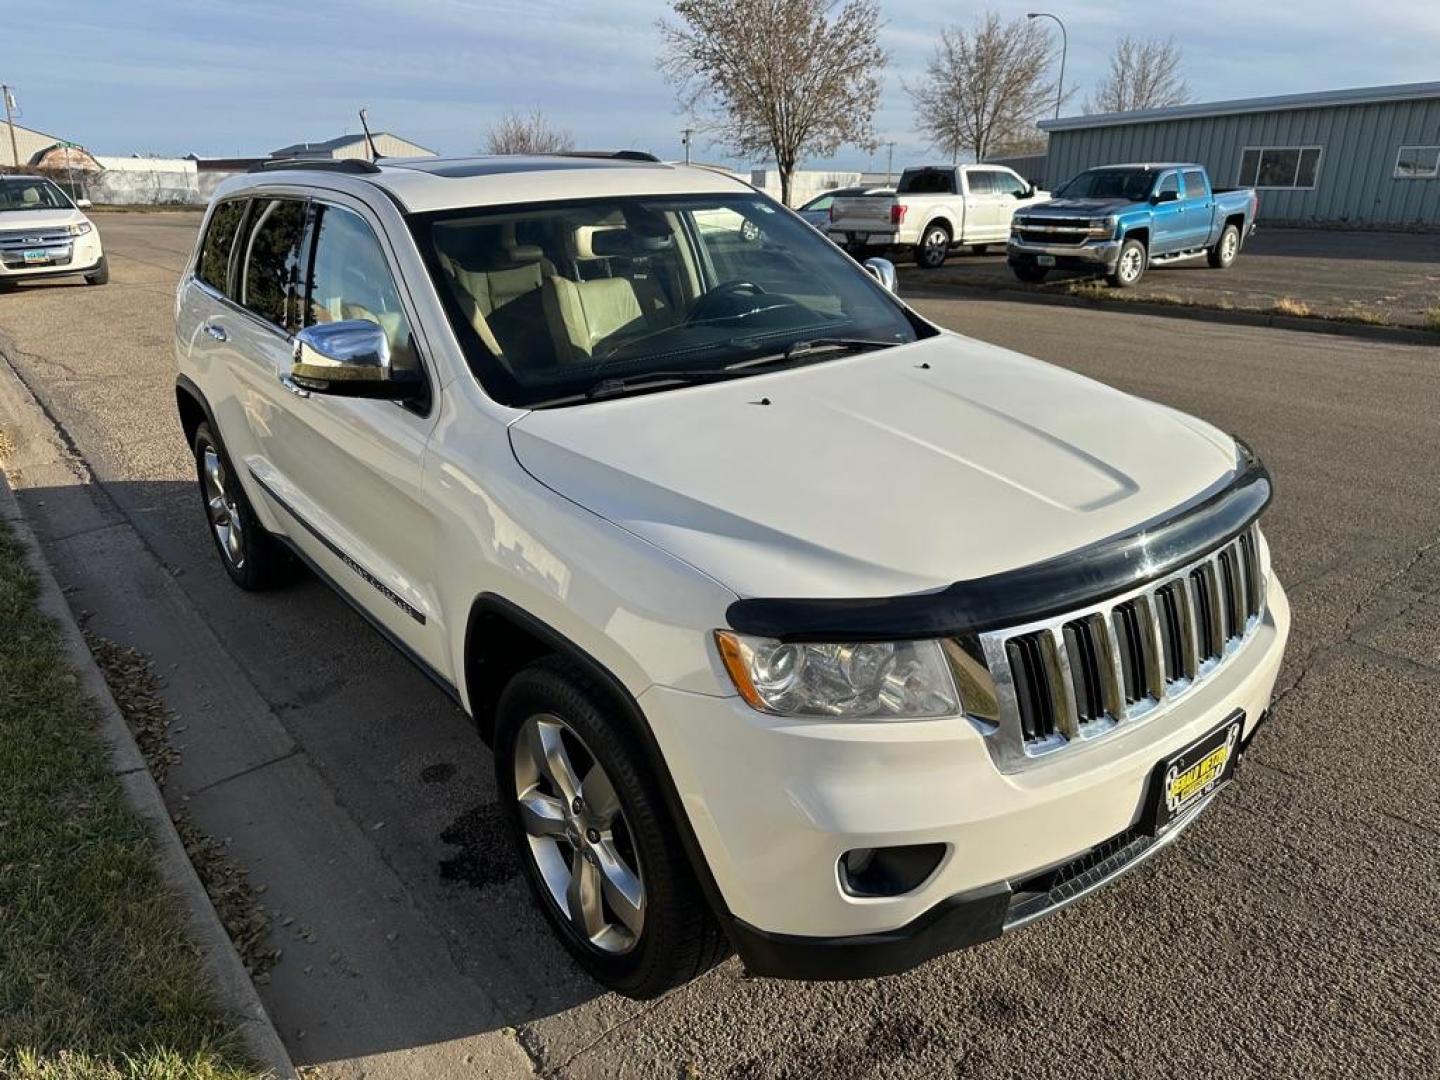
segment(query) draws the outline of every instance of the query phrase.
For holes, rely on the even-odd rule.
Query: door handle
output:
[[[222,326],[208,322],[204,327],[205,333],[218,342],[224,342],[228,340],[228,335]]]

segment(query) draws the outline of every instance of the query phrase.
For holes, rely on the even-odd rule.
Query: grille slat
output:
[[[1206,677],[1253,629],[1264,605],[1264,582],[1260,569],[1257,533],[1253,526],[1230,542],[1188,567],[1114,603],[1037,628],[987,633],[986,653],[1000,683],[1010,692],[1002,703],[997,735],[1013,730],[1025,756],[1043,755],[1145,715]]]

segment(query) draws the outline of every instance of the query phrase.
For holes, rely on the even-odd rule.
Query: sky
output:
[[[669,158],[682,156],[679,130],[688,124],[655,64],[660,42],[655,23],[669,11],[665,0],[348,0],[68,0],[64,3],[7,3],[0,15],[0,80],[15,87],[23,124],[82,144],[96,153],[257,157],[286,144],[359,131],[356,109],[367,105],[372,129],[392,131],[444,154],[471,154],[484,144],[486,130],[508,109],[539,107],[582,148],[638,148]],[[1156,5],[1152,0],[1050,0],[1046,8],[1064,19],[1069,33],[1066,85],[1077,90],[1067,111],[1073,113],[1104,71],[1118,35],[1175,37],[1195,100],[1203,101],[1440,79],[1440,0],[1305,0],[1214,0]],[[875,128],[882,141],[893,140],[896,166],[933,156],[918,137],[902,80],[915,81],[944,25],[969,25],[987,8],[1014,19],[1043,1],[978,4],[924,0],[882,0],[881,44],[889,56]],[[884,156],[847,147],[826,164],[847,168],[885,168]],[[696,158],[735,165],[759,164],[737,159],[697,135]]]

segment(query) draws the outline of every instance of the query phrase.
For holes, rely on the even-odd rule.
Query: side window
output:
[[[986,195],[994,193],[995,189],[993,181],[995,174],[987,170],[971,170],[966,172],[966,181],[969,193],[973,195]]]
[[[1170,192],[1178,196],[1179,192],[1178,175],[1174,172],[1168,172],[1162,176],[1156,188],[1156,194],[1161,195]]]
[[[1016,198],[1023,196],[1029,191],[1029,184],[1015,173],[1008,171],[997,171],[993,173],[995,189],[997,193],[1008,194]]]
[[[1186,170],[1183,175],[1185,185],[1184,198],[1189,199],[1204,198],[1208,193],[1207,187],[1203,173],[1198,170]]]
[[[228,296],[231,254],[235,239],[246,205],[246,199],[234,199],[219,204],[212,214],[202,246],[195,277]]]
[[[299,292],[301,252],[305,229],[306,203],[295,199],[257,200],[253,225],[246,233],[242,280],[239,302],[251,311],[289,333],[293,333],[300,328]]]
[[[305,325],[361,318],[379,324],[386,333],[395,369],[418,370],[419,366],[410,328],[380,242],[366,222],[354,212],[336,206],[322,206],[320,212]]]

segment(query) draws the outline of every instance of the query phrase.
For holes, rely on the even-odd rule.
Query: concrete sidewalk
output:
[[[1284,229],[1264,229],[1263,222],[1230,271],[1213,270],[1203,257],[1152,269],[1136,288],[1124,291],[1090,285],[1095,279],[1074,273],[1053,272],[1041,286],[1022,284],[1009,271],[1002,246],[992,247],[988,255],[952,254],[940,270],[928,271],[902,265],[902,292],[936,295],[947,286],[1003,290],[1043,296],[1078,294],[1104,302],[1178,305],[1212,310],[1261,313],[1355,324],[1432,331],[1440,345],[1440,234]]]

